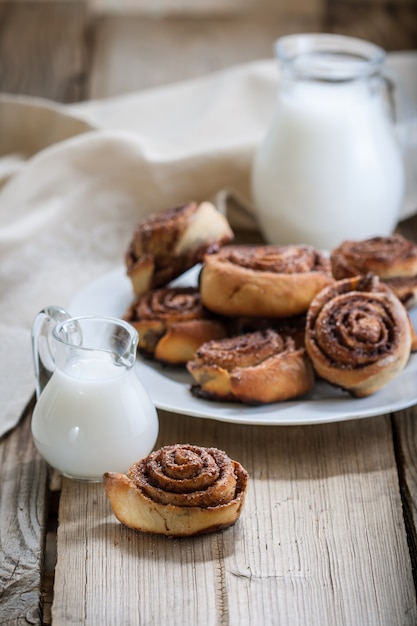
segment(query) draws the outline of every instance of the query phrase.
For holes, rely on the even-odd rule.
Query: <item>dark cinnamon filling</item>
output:
[[[339,367],[352,368],[362,367],[380,359],[382,355],[391,353],[395,349],[396,343],[395,322],[388,308],[384,303],[382,298],[371,294],[360,294],[356,295],[351,293],[336,297],[324,306],[310,325],[311,332],[318,347],[330,362],[335,362]]]
[[[330,261],[325,257],[320,252],[309,246],[302,245],[298,246],[248,246],[235,246],[222,248],[219,253],[219,259],[241,267],[257,271],[267,271],[277,273],[284,273],[288,274],[301,273],[312,271],[318,271],[330,274]]]
[[[133,465],[128,472],[130,478],[150,499],[163,504],[172,504],[178,506],[215,506],[229,502],[235,498],[236,494],[237,478],[234,471],[234,465],[226,453],[216,448],[204,448],[187,444],[164,447],[151,454],[145,459]]]
[[[295,349],[295,341],[290,337],[283,337],[271,329],[267,329],[262,331],[257,331],[229,338],[210,341],[202,345],[196,354],[196,359],[200,359],[205,363],[211,365],[215,365],[230,371],[237,367],[251,367],[263,362],[265,359],[282,352]]]

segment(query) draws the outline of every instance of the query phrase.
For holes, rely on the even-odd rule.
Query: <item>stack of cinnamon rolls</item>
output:
[[[417,350],[417,337],[407,310],[417,305],[417,245],[399,235],[356,241],[347,241],[327,254],[308,245],[279,246],[269,245],[234,245],[232,231],[226,218],[209,202],[191,202],[186,205],[149,217],[139,223],[130,243],[125,258],[127,274],[131,280],[135,296],[124,317],[139,330],[139,350],[144,355],[166,364],[186,367],[194,379],[190,390],[197,396],[213,400],[236,401],[252,405],[288,400],[309,393],[318,377],[348,392],[350,396],[365,397],[379,390],[403,370],[413,350]],[[173,280],[197,264],[201,264],[198,283],[191,287],[176,286]]]

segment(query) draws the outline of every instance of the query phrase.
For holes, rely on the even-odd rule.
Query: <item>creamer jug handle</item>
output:
[[[71,317],[67,311],[60,307],[56,306],[49,306],[39,312],[34,321],[32,328],[32,349],[36,382],[36,397],[39,398],[44,388],[51,377],[55,368],[55,362],[51,339],[52,331],[59,322],[69,319]]]

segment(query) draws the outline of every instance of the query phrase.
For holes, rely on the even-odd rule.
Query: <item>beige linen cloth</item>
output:
[[[2,95],[0,101],[0,390],[1,397],[0,436],[14,427],[33,393],[35,384],[31,353],[30,330],[36,313],[47,305],[56,304],[67,308],[76,292],[93,279],[121,265],[126,247],[136,224],[141,217],[191,200],[213,199],[221,209],[228,197],[233,197],[241,208],[228,215],[233,227],[257,226],[250,195],[250,170],[254,151],[267,131],[272,118],[279,79],[276,63],[272,58],[234,67],[196,79],[109,99],[66,106],[31,98]],[[389,62],[408,85],[411,98],[417,103],[417,53],[398,53],[389,56]],[[417,174],[414,170],[411,177],[402,217],[417,211]],[[417,148],[410,163],[416,163]]]

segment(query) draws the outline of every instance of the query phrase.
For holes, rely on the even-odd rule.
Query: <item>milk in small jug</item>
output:
[[[157,438],[159,425],[156,410],[135,369],[138,334],[134,327],[119,319],[100,317],[85,317],[71,318],[67,312],[59,307],[49,307],[38,313],[33,326],[33,351],[37,384],[37,399],[32,418],[32,432],[35,445],[40,453],[51,466],[70,478],[101,482],[104,472],[126,472],[131,464],[144,457],[152,450]]]

